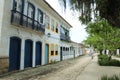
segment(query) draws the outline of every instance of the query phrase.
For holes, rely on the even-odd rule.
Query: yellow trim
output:
[[[50,51],[50,55],[53,56],[55,56],[53,55],[55,54],[51,55],[51,47],[55,48],[54,47],[54,44],[51,44]],[[53,51],[54,53],[54,50]]]
[[[54,56],[57,56],[59,55],[56,55],[56,51],[58,51],[58,44],[54,44],[55,48],[54,47]],[[55,50],[56,46],[57,48],[57,50]]]
[[[50,52],[50,44],[49,43],[45,43],[45,46],[48,45],[48,51],[49,51],[48,53],[48,63],[50,63],[50,55],[49,55],[49,52]],[[46,50],[45,50],[45,53],[46,53]],[[45,48],[45,49],[47,49]]]

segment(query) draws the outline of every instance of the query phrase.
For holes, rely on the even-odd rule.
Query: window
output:
[[[55,55],[58,55],[58,51],[55,51]]]
[[[45,27],[49,29],[50,27],[49,23],[50,21],[49,17],[48,16],[47,14],[45,17]]]
[[[69,47],[68,50],[69,52]]]
[[[55,45],[55,55],[58,55],[58,45]]]
[[[65,47],[63,47],[63,51],[65,51]]]
[[[35,13],[35,8],[33,4],[29,3],[28,4],[28,16],[33,19],[34,19]]]
[[[17,2],[15,0],[14,5],[14,9],[16,12],[17,8]]]
[[[60,33],[65,34],[63,26],[61,25],[60,29]]]
[[[51,30],[54,31],[54,20],[51,20]]]
[[[56,21],[56,25],[55,32],[58,33],[58,23]]]
[[[66,52],[68,48],[66,46]]]
[[[22,12],[22,0],[19,0],[18,11]]]
[[[13,10],[17,11],[22,12],[23,5],[21,4],[23,4],[23,0],[14,0],[14,3]]]
[[[54,44],[51,44],[50,51],[51,49],[51,56],[55,55],[54,54]]]
[[[39,23],[43,23],[43,13],[39,8],[38,10],[38,21]]]
[[[51,56],[55,55],[54,54],[54,51],[51,51]]]
[[[69,31],[66,29],[61,25],[60,30],[60,32],[66,36],[69,36]]]
[[[56,44],[51,44],[51,45],[50,49],[51,53],[50,52],[51,56],[57,56],[58,54],[58,45]]]

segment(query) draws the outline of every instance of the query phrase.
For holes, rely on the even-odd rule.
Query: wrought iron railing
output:
[[[39,32],[39,31],[44,33],[45,31],[45,26],[41,23],[40,23],[37,21],[31,18],[26,15],[25,15],[18,11],[12,10],[11,13],[12,11],[11,18],[11,23],[23,26],[23,27],[27,27],[33,30],[35,30]]]
[[[60,33],[60,39],[66,41],[70,42],[71,40],[69,35],[66,35],[62,33]]]

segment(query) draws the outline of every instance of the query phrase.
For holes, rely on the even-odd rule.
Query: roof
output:
[[[65,20],[53,7],[45,0],[43,0],[47,6],[49,6],[58,16],[62,19],[72,28],[72,25]]]

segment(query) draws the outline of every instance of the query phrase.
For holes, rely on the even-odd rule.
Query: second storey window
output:
[[[17,11],[22,12],[24,7],[24,0],[13,0],[13,10]]]
[[[54,31],[54,20],[52,18],[51,23],[51,30]]]
[[[58,23],[56,21],[56,25],[55,32],[58,33]]]
[[[45,18],[45,27],[49,29],[50,28],[49,21],[50,23],[50,19],[48,15],[46,15]]]
[[[35,13],[35,8],[30,2],[28,5],[28,16],[33,19],[34,19]]]
[[[38,9],[38,21],[39,23],[43,23],[43,12],[42,11]]]

